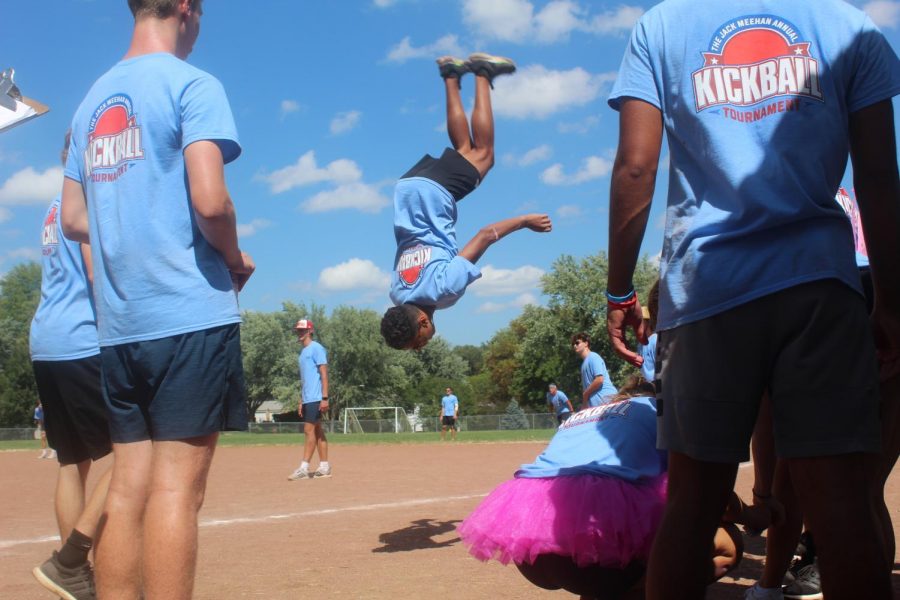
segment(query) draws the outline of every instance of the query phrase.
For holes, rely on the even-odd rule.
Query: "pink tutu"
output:
[[[663,512],[666,498],[667,474],[654,479],[639,483],[631,483],[617,478],[591,475],[566,476],[551,478],[518,478],[507,481],[492,491],[458,528],[459,534],[473,556],[484,561],[494,558],[503,563],[532,563],[541,554],[555,554],[572,557],[578,566],[597,565],[621,569],[634,560],[646,561]]]

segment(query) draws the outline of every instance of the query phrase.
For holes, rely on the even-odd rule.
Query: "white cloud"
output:
[[[485,302],[476,309],[476,313],[492,313],[501,312],[510,309],[520,309],[527,305],[537,305],[539,301],[532,293],[525,293],[518,296],[510,302],[501,303],[497,302]]]
[[[57,195],[61,193],[63,178],[63,167],[52,167],[42,172],[37,171],[30,166],[13,174],[0,188],[0,205],[11,206],[38,205],[48,203]]]
[[[403,63],[412,59],[433,59],[438,56],[445,55],[451,55],[458,56],[464,54],[459,44],[457,35],[448,34],[429,44],[417,48],[412,45],[410,36],[406,36],[396,45],[390,49],[385,59],[388,62]]]
[[[541,161],[547,160],[552,154],[552,149],[547,143],[529,150],[520,156],[518,156],[512,153],[508,153],[503,156],[503,160],[505,164],[523,167],[528,166]]]
[[[291,113],[300,111],[301,106],[296,100],[286,99],[281,101],[280,105],[280,109],[282,118],[286,116]]]
[[[12,218],[12,212],[7,209],[0,207],[0,223],[6,222]]]
[[[498,79],[493,96],[493,106],[495,114],[512,118],[544,118],[552,114],[572,107],[585,105],[595,100],[608,85],[615,80],[616,73],[592,74],[579,67],[565,71],[550,70],[541,65],[533,65],[519,69],[515,76]]]
[[[558,206],[556,211],[558,216],[565,219],[576,218],[582,217],[585,213],[581,206],[570,204]]]
[[[596,156],[590,156],[583,160],[580,169],[573,174],[569,175],[565,173],[561,163],[557,163],[549,167],[542,172],[540,177],[542,182],[548,185],[575,185],[603,177],[609,174],[612,168],[612,162],[608,159]]]
[[[557,132],[565,134],[572,133],[585,134],[598,126],[601,118],[595,115],[591,115],[579,121],[569,122],[562,122],[557,125]]]
[[[593,17],[590,22],[589,28],[591,32],[602,34],[621,34],[629,32],[632,29],[644,12],[642,8],[634,6],[620,6],[615,12],[609,12]]]
[[[348,132],[355,128],[358,124],[362,115],[361,111],[354,110],[350,111],[337,113],[330,123],[330,131],[333,135],[337,135]]]
[[[339,159],[332,162],[323,168],[317,166],[314,151],[310,150],[301,156],[296,163],[267,174],[258,175],[257,179],[264,181],[269,184],[272,193],[281,193],[297,187],[323,182],[329,182],[341,184],[357,181],[362,178],[362,172],[353,160],[345,159]]]
[[[263,229],[269,227],[273,224],[271,221],[264,219],[254,219],[249,223],[237,225],[237,235],[242,238],[251,237]]]
[[[866,3],[862,8],[877,26],[883,28],[896,28],[900,19],[900,2],[893,0],[876,0]]]
[[[487,265],[481,269],[482,277],[474,282],[471,287],[476,296],[493,296],[519,294],[530,292],[540,287],[540,280],[545,272],[541,269],[531,265],[527,265],[514,269],[504,269],[496,268],[491,265]]]
[[[373,4],[378,8],[387,8],[397,3],[397,0],[373,0]]]
[[[644,11],[639,7],[624,5],[614,11],[592,16],[574,0],[552,0],[537,12],[533,3],[527,0],[463,0],[463,21],[478,34],[486,38],[518,43],[553,43],[567,40],[572,32],[580,31],[597,35],[622,34],[630,30]]]
[[[335,266],[324,268],[320,273],[318,282],[321,289],[328,292],[375,289],[386,290],[390,284],[390,275],[380,269],[371,261],[367,259],[352,258]]]
[[[306,213],[318,213],[346,209],[354,209],[369,213],[376,213],[390,204],[390,200],[380,192],[380,186],[367,184],[360,182],[353,182],[340,185],[334,189],[320,192],[303,202],[299,207]]]

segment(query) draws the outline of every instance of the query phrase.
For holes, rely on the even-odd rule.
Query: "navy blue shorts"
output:
[[[303,410],[302,422],[306,423],[315,424],[319,423],[321,419],[320,401],[316,401],[312,402],[304,403],[302,405]]]
[[[103,394],[109,411],[111,436],[114,443],[127,443],[147,440],[164,441],[187,439],[226,430],[247,430],[244,378],[241,359],[239,323],[148,341],[136,342],[101,348]]]
[[[64,465],[80,463],[86,460],[96,460],[111,452],[110,435],[106,408],[101,390],[101,365],[100,354],[81,359],[58,361],[33,361],[32,365],[39,394],[44,410],[44,424],[49,445],[56,451],[59,463]]]
[[[447,147],[439,159],[426,154],[422,159],[400,178],[420,177],[432,180],[446,189],[457,202],[476,188],[480,182],[480,175],[477,169],[457,151]]]

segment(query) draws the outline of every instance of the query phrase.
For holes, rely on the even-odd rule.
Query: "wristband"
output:
[[[608,309],[627,309],[633,306],[638,302],[638,298],[635,292],[632,290],[631,295],[629,299],[623,301],[619,301],[608,299],[607,306]]]
[[[619,303],[627,302],[637,295],[634,288],[632,284],[629,290],[626,294],[621,296],[617,296],[612,294],[607,290],[605,292],[608,302]]]
[[[328,396],[323,396],[322,399],[323,401],[327,401],[328,400]]]

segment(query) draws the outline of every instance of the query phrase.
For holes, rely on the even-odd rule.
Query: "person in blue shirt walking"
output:
[[[460,251],[456,239],[457,203],[478,186],[494,164],[494,126],[491,103],[492,82],[495,77],[513,73],[516,65],[509,59],[477,52],[464,61],[453,57],[443,57],[437,60],[446,91],[447,129],[453,148],[447,148],[439,159],[426,155],[397,181],[394,197],[394,232],[397,246],[391,283],[390,298],[395,305],[386,311],[381,323],[381,333],[388,345],[397,349],[421,349],[434,335],[434,310],[452,307],[463,295],[468,285],[480,277],[481,273],[475,264],[491,245],[512,232],[525,228],[538,232],[550,232],[552,224],[547,214],[527,214],[484,226]],[[460,95],[460,81],[467,72],[475,75],[475,99],[470,128]]]
[[[302,383],[302,399],[298,412],[304,424],[305,441],[303,458],[301,464],[287,479],[292,480],[301,480],[311,478],[326,478],[332,475],[331,467],[328,461],[328,441],[320,419],[327,411],[329,407],[328,397],[329,383],[326,351],[322,345],[312,339],[314,328],[313,322],[308,319],[300,319],[294,328],[299,342],[303,347],[298,359],[300,375]],[[316,451],[319,455],[319,466],[313,474],[309,470],[309,462]]]
[[[573,349],[582,360],[581,373],[583,391],[581,408],[592,406],[598,406],[607,402],[613,395],[617,393],[617,389],[611,380],[604,361],[598,354],[590,350],[590,336],[583,332],[573,335],[572,340]]]
[[[453,394],[452,388],[447,387],[441,401],[441,441],[445,440],[448,427],[451,432],[451,438],[455,441],[457,437],[457,424],[459,412],[459,402],[457,396]]]
[[[559,424],[561,424],[574,413],[574,408],[565,393],[558,389],[556,383],[551,383],[548,387],[548,391],[546,398],[550,413],[556,415]]]

